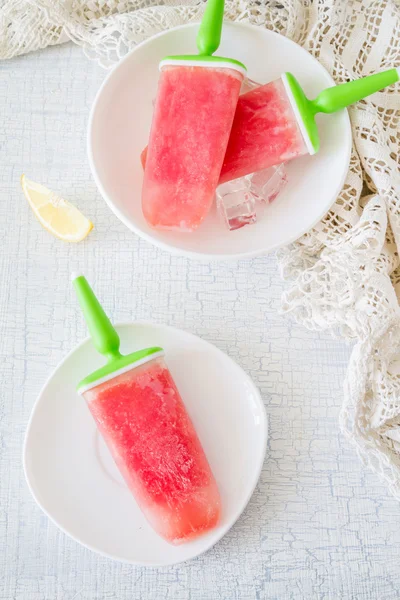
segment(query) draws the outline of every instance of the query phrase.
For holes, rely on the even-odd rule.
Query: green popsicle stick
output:
[[[389,70],[378,73],[353,81],[326,89],[318,95],[318,97],[311,103],[314,108],[315,112],[332,113],[344,108],[400,80],[398,70],[393,68]]]
[[[292,101],[299,123],[299,125],[308,144],[310,153],[314,153],[318,151],[320,143],[317,126],[314,119],[316,114],[321,112],[329,114],[342,109],[396,82],[400,79],[399,70],[394,68],[389,70],[336,86],[325,89],[319,94],[315,100],[310,100],[305,96],[304,92],[296,78],[290,73],[284,73],[283,80],[286,88]]]
[[[229,58],[212,56],[214,52],[218,49],[220,43],[223,20],[225,0],[208,0],[202,20],[199,29],[196,40],[199,55],[188,55],[168,56],[164,58],[162,62],[179,62],[184,61],[205,63],[205,65],[214,63],[217,68],[217,63],[230,63],[232,67],[242,71],[246,71],[246,67],[239,61]]]
[[[197,47],[200,55],[205,55],[210,56],[217,50],[220,44],[221,35],[224,11],[224,0],[208,0],[196,39]]]
[[[84,276],[80,275],[78,276],[73,276],[73,284],[90,333],[92,341],[97,351],[107,359],[107,364],[84,378],[78,385],[77,389],[81,392],[90,387],[98,381],[109,376],[118,371],[145,359],[157,353],[162,353],[163,349],[159,347],[154,347],[143,349],[127,355],[122,355],[119,350],[120,344],[120,338],[103,309],[89,284]]]
[[[99,302],[88,282],[84,276],[79,276],[73,279],[73,283],[77,297],[86,321],[92,341],[97,351],[105,356],[109,362],[122,356],[119,351],[120,343],[120,339],[117,333]]]

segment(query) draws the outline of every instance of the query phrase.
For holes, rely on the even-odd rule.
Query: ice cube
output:
[[[287,176],[283,162],[281,165],[271,167],[235,180],[230,181],[219,186],[216,191],[218,212],[222,217],[225,223],[230,230],[238,229],[246,225],[254,223],[262,216],[265,207],[273,201],[279,194],[287,183]]]
[[[260,86],[261,84],[254,81],[254,80],[245,77],[242,82],[241,88],[240,90],[240,94],[244,94]]]
[[[267,204],[273,202],[285,186],[288,180],[284,164],[282,164],[262,170],[247,176],[249,184],[249,190],[255,195],[257,199]]]
[[[256,210],[256,201],[249,189],[249,181],[244,177],[219,185],[216,191],[217,199],[217,208],[219,213],[227,226],[229,230],[235,230],[249,224],[255,223],[257,219]]]

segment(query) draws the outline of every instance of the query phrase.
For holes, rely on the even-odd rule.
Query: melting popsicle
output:
[[[204,219],[211,208],[223,161],[244,74],[246,70],[243,64],[232,59],[211,56],[219,46],[223,18],[224,0],[208,0],[206,9],[197,38],[198,55],[175,56],[164,59],[159,66],[161,71],[147,154],[142,194],[142,207],[144,216],[149,225],[155,228],[190,232],[196,229]]]
[[[281,78],[280,79],[250,91],[239,98],[228,144],[220,175],[220,184],[288,161],[308,153],[308,148],[305,142],[283,82]]]
[[[152,347],[124,356],[119,353],[119,338],[85,278],[77,275],[73,283],[96,349],[107,357],[107,364],[81,381],[78,386],[78,392],[83,395],[102,435],[120,471],[143,513],[156,532],[171,544],[178,544],[189,541],[214,528],[219,523],[221,507],[219,491],[199,439],[177,388],[165,362],[163,349],[159,347]]]
[[[320,112],[329,114],[346,107],[394,83],[399,80],[399,69],[391,69],[367,77],[326,89],[320,93],[316,99],[311,101],[306,97],[299,83],[292,74],[286,73],[278,80],[252,90],[243,95],[239,99],[231,132],[220,176],[220,183],[226,182],[306,154],[316,154],[320,145],[317,125],[315,121],[315,115]]]

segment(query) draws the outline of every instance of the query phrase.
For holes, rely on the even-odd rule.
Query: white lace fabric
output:
[[[355,342],[347,372],[340,422],[343,430],[356,446],[362,459],[385,479],[393,494],[400,499],[400,275],[399,247],[400,238],[400,88],[399,83],[356,104],[349,109],[354,140],[350,168],[345,184],[335,204],[317,226],[292,245],[279,252],[281,272],[290,285],[283,298],[283,311],[310,329],[327,330]],[[81,46],[87,55],[106,67],[111,66],[136,45],[151,36],[175,26],[200,20],[204,7],[202,0],[29,0],[4,0],[0,9],[0,58],[7,58],[70,39]],[[247,22],[279,32],[300,44],[319,60],[338,84],[382,70],[400,66],[400,3],[393,0],[226,0],[226,19]]]

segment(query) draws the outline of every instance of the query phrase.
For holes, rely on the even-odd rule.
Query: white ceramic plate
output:
[[[84,400],[75,391],[76,382],[101,365],[101,360],[88,338],[69,354],[45,384],[35,404],[27,431],[24,450],[24,466],[27,482],[35,499],[45,513],[67,534],[90,549],[112,558],[137,564],[155,566],[174,564],[193,558],[213,546],[236,521],[248,502],[258,480],[264,459],[267,435],[267,422],[264,407],[259,392],[251,380],[235,362],[214,346],[193,335],[170,327],[141,323],[116,326],[121,338],[121,350],[125,352],[158,344],[165,348],[167,362],[195,425],[221,492],[223,512],[221,524],[212,532],[193,542],[175,547],[162,540],[147,523],[117,469],[97,429]]]
[[[214,209],[197,231],[190,234],[152,230],[145,222],[141,208],[141,191],[143,175],[139,155],[147,143],[152,115],[152,101],[156,94],[159,61],[166,55],[196,53],[195,40],[198,25],[193,24],[167,31],[143,43],[122,60],[105,80],[94,103],[90,118],[88,136],[88,149],[91,168],[99,190],[110,207],[123,223],[142,237],[164,249],[194,258],[213,259],[251,257],[292,242],[316,224],[330,208],[341,189],[348,169],[351,147],[351,130],[347,111],[317,117],[320,126],[321,148],[317,155],[304,157],[291,162],[288,166],[289,183],[276,202],[269,207],[263,219],[254,225],[232,232],[225,229]],[[321,90],[334,84],[329,74],[313,57],[295,43],[276,33],[249,25],[225,23],[219,54],[238,59],[247,64],[249,77],[262,83],[277,79],[284,71],[290,71],[297,77],[310,98],[315,97]]]

